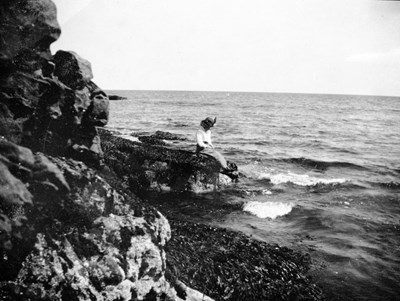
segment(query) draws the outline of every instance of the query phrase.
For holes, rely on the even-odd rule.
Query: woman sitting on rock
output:
[[[237,170],[236,164],[228,164],[222,154],[215,150],[211,140],[211,127],[213,127],[216,122],[216,118],[212,119],[211,117],[208,117],[200,122],[200,127],[197,132],[196,137],[197,141],[196,154],[198,155],[201,153],[212,156],[214,158],[220,163],[222,170],[221,172],[226,173],[232,173],[232,171]]]

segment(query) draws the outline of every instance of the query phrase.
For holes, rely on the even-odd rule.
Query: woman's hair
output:
[[[209,117],[205,118],[205,119],[201,121],[200,125],[202,126],[205,125],[209,127],[213,127],[216,122],[216,116],[213,120],[211,117]]]

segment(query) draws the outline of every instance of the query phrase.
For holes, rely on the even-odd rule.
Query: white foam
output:
[[[244,205],[243,210],[257,216],[257,217],[262,218],[269,218],[274,219],[278,217],[279,216],[283,216],[291,212],[291,211],[294,206],[294,205],[289,203],[273,202],[268,202],[250,201]]]
[[[120,135],[120,137],[125,139],[128,140],[132,141],[133,142],[137,142],[141,143],[141,141],[137,138],[139,137],[135,137],[130,135]]]
[[[319,184],[338,184],[346,182],[346,179],[342,178],[330,179],[312,177],[308,175],[304,174],[304,175],[289,172],[286,174],[281,174],[283,173],[273,175],[264,173],[259,176],[259,179],[269,179],[271,183],[276,185],[284,183],[292,183],[301,186],[313,186]]]

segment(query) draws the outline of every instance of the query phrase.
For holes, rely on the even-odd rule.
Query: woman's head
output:
[[[207,117],[207,118],[201,121],[200,125],[205,128],[209,128],[213,127],[216,122],[216,116],[213,120],[211,117]]]

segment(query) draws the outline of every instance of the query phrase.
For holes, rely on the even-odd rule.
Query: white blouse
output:
[[[207,148],[208,147],[213,147],[211,140],[211,130],[204,131],[206,130],[202,127],[200,127],[196,134],[197,144],[201,147]]]

